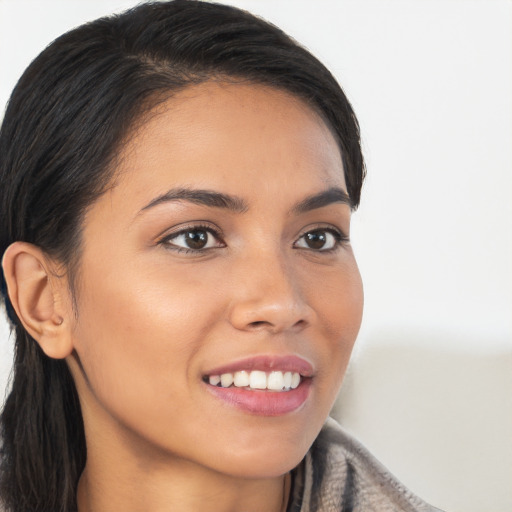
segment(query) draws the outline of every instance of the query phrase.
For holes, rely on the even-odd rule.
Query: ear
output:
[[[31,244],[24,242],[16,242],[8,247],[3,257],[2,264],[10,300],[17,315],[26,330],[38,343],[47,356],[58,359],[67,357],[72,351],[71,322],[70,308],[65,306],[69,303],[69,294],[66,278],[58,275],[56,270],[58,268],[42,250]]]

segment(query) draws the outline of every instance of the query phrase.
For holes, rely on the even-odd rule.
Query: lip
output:
[[[268,372],[273,371],[285,371],[296,372],[305,377],[309,377],[313,376],[314,370],[312,364],[300,357],[295,355],[260,355],[238,360],[212,369],[205,372],[203,376],[220,375],[227,373],[233,373],[237,371],[249,371],[256,370]]]
[[[303,378],[297,388],[287,391],[255,390],[233,387],[225,388],[214,386],[204,383],[208,391],[227,405],[248,413],[261,416],[279,416],[291,413],[301,408],[308,398],[312,382],[312,378]]]
[[[309,397],[314,369],[311,363],[296,355],[285,355],[281,356],[271,355],[262,355],[235,361],[209,370],[204,376],[219,375],[226,373],[233,373],[237,371],[248,371],[256,370],[268,372],[273,371],[285,371],[296,372],[301,375],[301,381],[298,387],[287,391],[255,390],[234,387],[224,388],[211,385],[203,379],[203,384],[212,395],[229,406],[247,413],[262,416],[279,416],[294,412],[301,408]]]

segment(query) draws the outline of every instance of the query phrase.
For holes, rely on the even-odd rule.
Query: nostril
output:
[[[254,321],[247,324],[249,328],[256,330],[263,328],[268,328],[273,331],[274,330],[279,330],[280,326],[271,322],[267,321]],[[303,329],[307,325],[306,321],[301,319],[291,326],[292,329]]]
[[[269,325],[269,322],[263,321],[255,321],[248,324],[252,327],[257,328],[265,325]]]

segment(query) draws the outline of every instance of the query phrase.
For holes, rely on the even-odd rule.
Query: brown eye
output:
[[[295,247],[304,248],[319,251],[326,251],[335,248],[341,240],[341,235],[326,229],[320,229],[312,231],[306,233],[299,238],[295,244]]]
[[[202,249],[208,244],[208,240],[209,234],[205,231],[193,230],[195,231],[189,231],[183,234],[184,241],[188,248],[195,249]]]
[[[197,227],[199,228],[194,228],[186,229],[171,235],[162,240],[162,243],[175,250],[180,251],[199,251],[217,247],[223,247],[224,245],[219,239],[216,233],[209,229]]]

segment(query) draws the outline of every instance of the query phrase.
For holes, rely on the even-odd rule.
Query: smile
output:
[[[261,355],[232,362],[206,371],[202,378],[208,392],[227,406],[245,413],[262,416],[279,416],[288,414],[301,409],[307,401],[311,391],[315,372],[312,364],[303,358],[293,355]]]
[[[210,385],[225,388],[234,387],[252,390],[267,390],[280,392],[295,389],[299,386],[301,379],[300,373],[289,371],[273,371],[267,372],[259,370],[247,371],[242,370],[231,373],[224,373],[220,375],[211,375],[207,377],[207,381]]]

